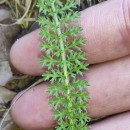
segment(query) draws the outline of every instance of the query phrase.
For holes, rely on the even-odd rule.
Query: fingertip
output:
[[[42,84],[30,90],[21,97],[16,103],[12,109],[11,112],[12,117],[16,124],[20,126],[22,128],[26,130],[46,130],[54,127],[56,123],[52,118],[53,110],[48,104],[49,100],[49,98],[46,91],[47,89],[48,84]],[[20,94],[15,98],[16,100],[20,95]]]
[[[44,68],[42,68],[39,64],[39,58],[41,54],[39,44],[41,41],[39,37],[39,30],[37,30],[33,32],[24,36],[16,41],[12,47],[10,51],[10,61],[13,66],[19,71],[22,73],[30,75],[41,75],[44,70]]]

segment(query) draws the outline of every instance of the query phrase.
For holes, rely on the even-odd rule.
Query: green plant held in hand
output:
[[[87,101],[89,97],[87,90],[88,82],[80,77],[84,76],[82,71],[87,70],[88,65],[86,62],[86,54],[81,49],[81,47],[85,42],[84,38],[78,36],[80,35],[82,29],[79,27],[70,25],[69,23],[74,21],[80,16],[80,12],[74,11],[76,8],[76,4],[74,0],[65,0],[67,1],[59,0],[39,0],[37,5],[40,11],[43,16],[39,17],[38,22],[41,27],[40,37],[45,39],[40,45],[42,51],[45,51],[45,55],[41,57],[40,64],[47,67],[49,69],[43,73],[43,78],[46,80],[50,80],[51,84],[48,89],[48,93],[50,97],[50,102],[48,103],[52,106],[55,112],[53,116],[55,120],[57,118],[57,123],[56,130],[89,130],[88,123],[91,120],[87,113]]]

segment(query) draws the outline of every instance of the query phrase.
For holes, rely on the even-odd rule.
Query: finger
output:
[[[99,4],[88,9],[83,11],[78,23],[83,29],[83,33],[81,34],[87,39],[86,46],[82,48],[88,53],[88,60],[91,64],[103,62],[119,58],[128,55],[130,52],[130,40],[129,36],[130,32],[130,20],[129,18],[130,14],[130,10],[129,5],[130,7],[130,1],[128,0],[111,0],[101,3],[103,4]]]
[[[11,49],[10,52],[10,60],[12,64],[13,64],[16,69],[23,73],[33,75],[38,75],[43,73],[41,72],[43,72],[45,68],[42,68],[39,64],[39,58],[41,54],[39,45],[40,41],[39,34],[39,30],[37,30],[27,35],[20,39],[18,39]]]
[[[90,95],[90,99],[88,103],[88,111],[89,115],[93,118],[102,117],[125,111],[128,111],[130,108],[130,96],[129,92],[130,88],[130,79],[129,81],[130,73],[130,57],[126,57],[124,58],[116,61],[112,61],[107,63],[96,65],[90,68],[90,69],[84,76],[88,81],[90,85],[88,89],[88,91]],[[32,130],[42,129],[52,127],[54,126],[55,122],[51,117],[51,116],[53,112],[51,108],[49,107],[48,103],[49,99],[47,94],[46,92],[48,86],[50,86],[46,83],[44,83],[40,85],[29,91],[22,97],[19,100],[15,105],[11,111],[14,121],[23,128],[25,129]]]
[[[130,5],[130,1],[128,0],[111,0],[95,6],[89,8],[83,11],[82,12],[81,16],[78,21],[78,25],[82,27],[83,29],[82,35],[88,40],[83,48],[83,49],[88,55],[87,54],[88,62],[91,64],[98,63],[106,61],[111,60],[128,55],[130,52],[130,40],[129,36],[130,30],[130,19],[129,21],[130,8],[128,8]],[[40,31],[36,31],[31,33],[16,41],[16,42],[13,46],[10,53],[10,58],[12,63],[16,68],[17,69],[23,73],[33,75],[31,74],[36,75],[41,74],[43,70],[41,68],[38,63],[39,58],[40,54],[39,41],[40,43],[38,32]]]
[[[56,124],[56,120],[55,122],[52,118],[52,114],[54,113],[52,108],[48,105],[49,99],[49,97],[47,93],[47,89],[49,85],[49,83],[43,83],[45,84],[41,84],[28,91],[28,92],[24,94],[24,96],[19,99],[11,111],[11,114],[14,119],[15,122],[22,128],[26,130],[47,130],[51,128],[54,128]],[[19,95],[21,94],[17,95],[15,99],[20,96]]]
[[[100,123],[96,123],[92,125],[90,130],[129,130],[130,128],[130,122],[129,124],[130,118],[130,112],[125,112],[127,113],[120,114],[109,118],[99,122]]]
[[[104,63],[92,66],[89,71],[85,73],[85,77],[88,81],[90,83],[90,87],[88,89],[90,93],[89,107],[88,111],[91,116],[93,118],[106,116],[125,111],[128,111],[130,108],[130,93],[129,95],[130,87],[130,79],[129,81],[130,73],[130,65],[129,67],[130,61],[130,56],[129,56],[113,61],[111,61]]]

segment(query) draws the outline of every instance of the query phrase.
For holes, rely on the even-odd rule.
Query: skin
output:
[[[130,116],[130,112],[128,112],[114,116],[110,118],[108,118],[104,120],[99,122],[92,125],[90,130],[129,130],[130,128],[130,122],[129,124]]]
[[[88,91],[90,95],[90,99],[88,102],[89,106],[88,111],[89,115],[93,118],[106,116],[128,111],[130,110],[130,97],[129,93],[130,89],[130,66],[129,68],[130,60],[130,40],[129,36],[130,32],[130,0],[110,0],[103,3],[89,8],[83,11],[79,19],[77,24],[83,28],[82,36],[84,36],[87,40],[86,44],[82,49],[88,54],[87,57],[88,61],[91,65],[89,71],[85,72],[84,76],[88,81],[90,85]],[[46,82],[41,84],[30,90],[20,98],[11,111],[11,114],[15,122],[25,130],[46,130],[55,126],[56,122],[51,117],[53,113],[52,108],[48,104],[49,98],[46,91],[49,85],[50,84]],[[40,51],[39,44],[41,40],[38,35],[39,29],[33,32],[16,41],[12,48],[10,52],[10,60],[12,64],[16,69],[25,74],[34,75],[39,75],[45,71],[45,68],[41,68],[38,62],[39,58],[42,53]],[[93,124],[90,130],[127,130],[130,128],[130,124],[128,122],[130,119],[130,113],[127,112],[104,120],[98,123]]]

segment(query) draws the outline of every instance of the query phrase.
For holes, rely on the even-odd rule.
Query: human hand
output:
[[[129,36],[130,32],[130,0],[110,0],[103,3],[89,8],[83,11],[81,16],[79,19],[77,24],[83,28],[82,34],[87,40],[86,45],[82,49],[88,54],[87,57],[88,61],[91,65],[89,71],[85,72],[84,76],[88,81],[90,85],[88,91],[90,94],[89,106],[88,110],[89,114],[92,118],[104,117],[110,115],[127,111],[130,109],[130,97],[129,92],[130,88],[130,82],[129,78],[130,74],[130,66],[129,68],[130,60],[130,40]],[[41,130],[50,128],[55,126],[56,122],[52,118],[53,110],[48,104],[49,99],[46,91],[49,84],[48,82],[41,84],[30,90],[20,98],[13,108],[11,112],[13,118],[16,123],[26,130]],[[16,41],[11,50],[10,54],[10,58],[11,62],[16,69],[23,73],[31,75],[41,75],[45,70],[45,68],[41,68],[39,64],[38,65],[38,60],[41,54],[39,46],[40,41],[39,34],[38,35],[39,29],[33,32]],[[106,120],[96,124],[92,125],[91,130],[117,130],[116,122],[118,125],[118,130],[123,130],[130,129],[130,124],[127,122],[130,118],[130,113],[126,113]],[[121,123],[119,119],[124,119]]]

